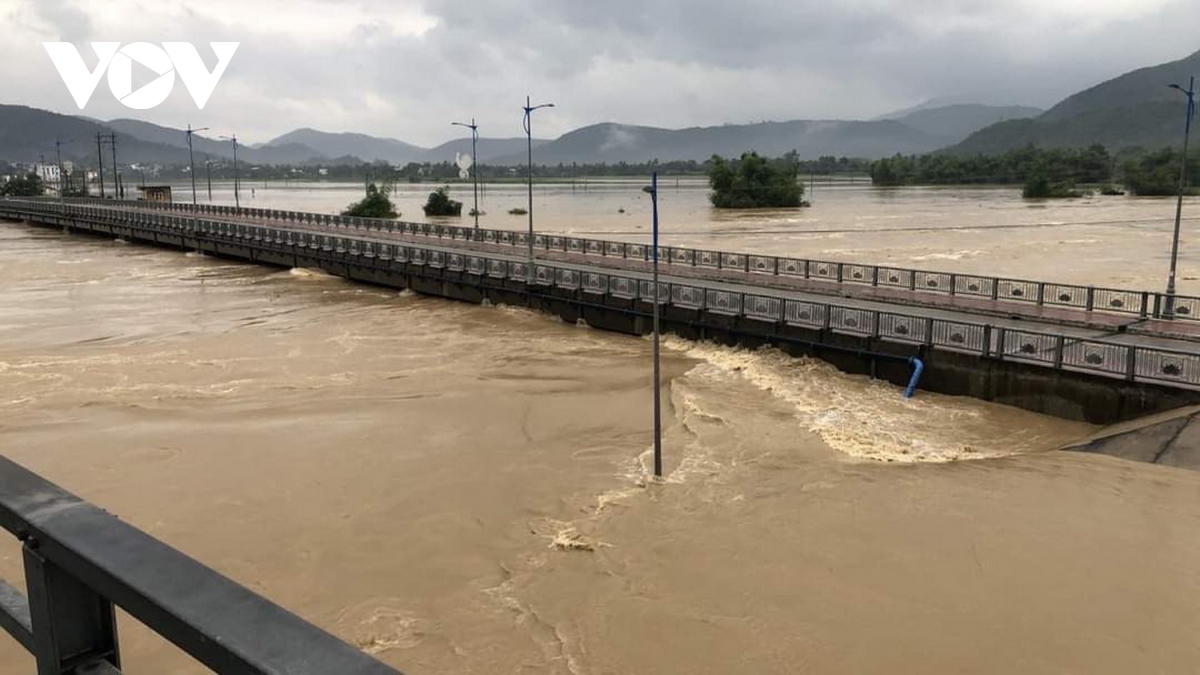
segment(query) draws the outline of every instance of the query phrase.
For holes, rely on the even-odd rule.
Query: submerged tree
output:
[[[1044,161],[1039,161],[1030,169],[1023,186],[1022,196],[1027,199],[1077,198],[1085,195],[1075,190],[1073,182],[1068,178],[1064,178],[1060,175],[1052,177],[1052,171]]]
[[[40,196],[44,194],[45,190],[43,182],[37,174],[31,172],[25,175],[15,177],[0,185],[0,196]]]
[[[397,218],[399,214],[388,196],[390,191],[386,185],[382,190],[374,182],[367,186],[367,192],[364,199],[349,206],[341,215],[354,217],[377,218]]]
[[[718,208],[779,208],[807,206],[803,199],[803,186],[798,180],[799,163],[794,152],[789,153],[779,160],[771,161],[752,151],[743,154],[739,160],[731,162],[717,155],[712,156],[708,173],[712,192],[710,196],[711,203]]]
[[[1174,196],[1178,193],[1181,155],[1178,150],[1168,148],[1160,151],[1147,154],[1135,160],[1127,161],[1124,167],[1125,184],[1136,196]],[[1195,185],[1200,178],[1200,154],[1189,154],[1187,165],[1187,179],[1184,186]]]
[[[423,207],[424,212],[426,216],[460,216],[463,204],[461,202],[450,199],[448,186],[444,186],[429,194],[427,202]]]

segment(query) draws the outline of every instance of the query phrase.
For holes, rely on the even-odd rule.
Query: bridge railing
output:
[[[580,299],[609,297],[629,301],[656,302],[682,309],[720,314],[770,324],[791,326],[874,339],[919,348],[944,350],[1053,368],[1085,372],[1098,376],[1200,389],[1200,352],[1147,347],[1103,339],[1079,339],[1056,333],[1020,329],[983,322],[955,321],[907,313],[868,309],[791,298],[776,289],[764,288],[749,292],[723,290],[699,284],[660,283],[656,292],[647,278],[617,273],[587,272],[547,263],[535,264],[532,276],[535,287],[563,289],[578,294]],[[360,234],[307,231],[194,216],[191,212],[164,208],[162,213],[117,210],[95,206],[73,206],[74,215],[97,222],[238,246],[255,246],[292,256],[318,257],[380,268],[402,268],[407,265],[475,275],[481,279],[523,282],[530,278],[528,262],[466,252],[449,252],[372,237],[370,228]],[[52,204],[23,203],[22,211],[57,212]],[[401,226],[384,221],[384,230]]]
[[[1155,292],[886,266],[679,247],[659,246],[659,263],[671,267],[705,268],[757,276],[773,276],[851,290],[867,286],[944,297],[960,296],[985,301],[1133,316],[1142,319],[1167,317],[1168,296]],[[528,249],[528,234],[517,231],[351,217],[281,210],[184,203],[136,202],[140,206],[176,213],[249,218],[444,239],[480,242]],[[649,262],[654,254],[650,246],[628,242],[582,238],[553,234],[534,234],[535,250]],[[1200,296],[1175,295],[1173,319],[1200,321]],[[78,198],[65,201],[80,204],[114,205],[114,201],[95,198]]]
[[[91,674],[120,674],[121,662],[114,611],[116,605],[214,671],[221,674],[384,675],[398,672],[205,566],[0,455],[0,526],[21,540],[27,595],[0,579],[0,626],[35,657],[38,675]]]

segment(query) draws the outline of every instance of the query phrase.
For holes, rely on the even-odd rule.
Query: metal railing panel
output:
[[[270,673],[372,675],[396,674],[393,669],[211,569],[6,458],[0,456],[0,527],[24,538],[27,563],[30,555],[43,560],[122,609],[211,669],[222,674],[265,674]],[[33,642],[38,645],[38,609],[31,605]]]

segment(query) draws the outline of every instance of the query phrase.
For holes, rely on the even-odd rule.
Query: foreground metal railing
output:
[[[398,672],[205,566],[0,455],[0,526],[22,541],[27,596],[0,579],[0,626],[36,657],[38,675],[119,674],[121,664],[113,606],[121,608],[214,671],[221,674],[384,675]]]
[[[1168,299],[1164,294],[1155,292],[876,265],[664,246],[660,246],[658,260],[666,266],[709,269],[783,280],[802,280],[848,290],[870,287],[930,296],[971,298],[980,301],[1132,316],[1142,319],[1169,316],[1178,321],[1200,321],[1200,296],[1174,295],[1174,312],[1167,312]],[[94,198],[66,199],[67,204],[106,206],[135,204],[140,208],[217,217],[234,217],[341,228],[349,230],[388,232],[448,240],[473,241],[525,249],[528,245],[528,234],[517,231],[351,217],[281,210],[184,203],[124,202]],[[602,258],[649,261],[653,254],[649,245],[548,234],[534,234],[534,249]]]

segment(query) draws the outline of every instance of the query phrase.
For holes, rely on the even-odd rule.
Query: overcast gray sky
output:
[[[364,132],[431,146],[460,135],[448,122],[477,117],[483,136],[520,136],[524,95],[558,106],[535,114],[535,135],[551,138],[578,126],[605,121],[671,127],[795,119],[868,118],[934,98],[1049,106],[1067,94],[1135,68],[1178,59],[1200,49],[1200,3],[1196,0],[563,0],[0,0],[0,100],[97,118],[134,117],[178,128],[190,123],[257,143],[298,127]],[[215,60],[208,41],[234,41],[242,43],[204,110],[198,110],[181,83],[161,106],[143,112],[123,107],[103,79],[85,110],[79,111],[42,46],[44,40],[77,44],[90,68],[96,61],[90,41],[193,41],[211,68]]]

